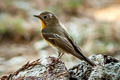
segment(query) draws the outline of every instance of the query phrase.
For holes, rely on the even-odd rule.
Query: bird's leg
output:
[[[62,57],[64,53],[58,52],[60,54],[58,56],[57,61]]]
[[[59,52],[58,52],[58,57],[63,53]]]

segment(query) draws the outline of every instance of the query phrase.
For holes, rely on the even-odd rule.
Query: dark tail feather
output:
[[[83,60],[84,60],[89,64],[92,66],[96,66],[96,64],[94,63],[89,59],[82,54],[84,53],[82,53],[80,48],[78,47],[76,46],[78,45],[73,45],[76,52],[74,55],[75,56],[80,59]]]
[[[78,47],[76,43],[71,40],[73,39],[71,39],[67,36],[68,39],[73,46],[76,52],[77,53],[71,54],[78,58],[82,60],[86,60],[85,61],[92,66],[96,66],[96,64],[94,63],[89,59],[82,54],[84,53],[82,53],[80,48]]]
[[[89,64],[92,66],[96,66],[96,64],[91,61],[91,60],[86,57],[82,55],[81,55],[83,59],[84,60]]]
[[[92,66],[96,66],[96,64],[91,61],[91,60],[84,56],[80,49],[81,48],[75,48],[75,51],[78,52],[74,55],[77,57],[82,60],[84,60],[89,64]]]
[[[82,51],[75,51],[78,52],[73,55],[80,59],[85,61],[92,66],[96,66],[96,64],[94,63],[89,59],[83,55],[84,54],[80,52]]]

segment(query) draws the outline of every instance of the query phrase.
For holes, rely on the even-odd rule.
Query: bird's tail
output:
[[[91,61],[91,60],[84,56],[80,48],[75,44],[73,44],[74,50],[75,48],[75,53],[73,55],[82,60],[84,60],[89,64],[92,66],[96,66],[96,64]]]
[[[83,55],[83,52],[82,54],[80,50],[79,53],[78,51],[76,56],[75,54],[76,57],[80,59],[85,61],[92,66],[96,66],[96,64],[92,62],[92,61]]]
[[[96,66],[96,64],[94,63],[89,59],[82,54],[81,56],[81,52],[80,54],[79,52],[80,56],[79,58],[82,57],[82,59],[86,61],[86,62],[92,66]]]
[[[91,61],[91,60],[84,56],[81,50],[77,45],[75,42],[73,42],[68,36],[68,39],[73,46],[73,47],[75,51],[72,55],[73,55],[78,58],[82,60],[84,60],[89,64],[92,66],[96,66],[96,64]]]

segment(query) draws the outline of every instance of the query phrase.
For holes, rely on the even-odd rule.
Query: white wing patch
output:
[[[51,39],[58,39],[60,38],[67,39],[57,34],[52,33],[54,34],[50,33],[53,35],[55,36],[53,37],[48,38]]]

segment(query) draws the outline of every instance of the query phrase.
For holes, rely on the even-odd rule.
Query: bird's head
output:
[[[53,25],[58,23],[58,20],[56,16],[51,12],[44,11],[46,12],[43,12],[38,15],[34,15],[34,17],[36,17],[40,19],[41,25],[41,29],[45,28],[47,26]]]

